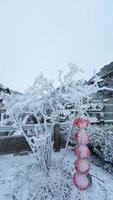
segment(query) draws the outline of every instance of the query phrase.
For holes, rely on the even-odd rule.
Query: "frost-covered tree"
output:
[[[74,102],[75,111],[77,108],[79,111],[83,109],[84,100],[85,98],[88,103],[88,101],[92,96],[92,94],[97,92],[99,88],[98,86],[99,78],[95,77],[95,80],[93,85],[88,85],[86,80],[81,79],[83,80],[78,80],[77,78],[78,72],[84,72],[75,64],[72,63],[68,64],[69,71],[65,76],[62,71],[59,71],[59,81],[60,85],[58,90],[57,97],[58,103],[62,103],[62,105],[66,103],[69,103],[73,105]]]
[[[28,88],[28,89],[22,96],[18,96],[14,97],[11,93],[11,95],[4,95],[3,100],[4,98],[4,107],[7,111],[7,113],[12,120],[13,120],[14,124],[17,128],[21,129],[33,152],[37,159],[40,163],[40,166],[44,167],[47,173],[48,171],[50,166],[51,154],[51,136],[48,129],[46,120],[46,116],[45,105],[48,104],[51,108],[51,104],[50,97],[51,99],[51,94],[54,89],[52,81],[48,80],[41,72],[40,74],[35,80],[32,86]],[[26,124],[23,124],[24,120],[23,121],[23,116],[26,112],[26,116],[32,115],[36,118],[37,122],[35,125],[35,133],[32,137],[28,137],[24,130],[23,126]],[[42,125],[40,121],[40,115],[42,115],[44,119],[44,133],[43,130]],[[39,135],[39,130],[43,133]]]
[[[79,67],[72,63],[68,65],[69,69],[68,73],[64,75],[64,74],[60,72],[59,75],[59,86],[56,90],[53,84],[53,81],[49,80],[45,77],[43,73],[40,73],[38,77],[35,80],[32,86],[28,88],[28,89],[23,95],[17,96],[12,95],[14,94],[8,95],[4,95],[4,104],[6,109],[9,116],[13,121],[15,126],[22,129],[23,133],[31,148],[38,160],[40,156],[41,157],[38,153],[37,138],[39,139],[39,135],[38,132],[40,128],[41,133],[46,137],[40,136],[42,137],[41,139],[45,141],[44,144],[44,156],[48,159],[50,159],[50,155],[46,156],[48,155],[47,151],[50,152],[50,136],[48,127],[47,122],[48,112],[54,124],[55,120],[56,122],[56,117],[59,113],[60,112],[64,112],[65,110],[65,104],[68,103],[74,104],[74,110],[78,109],[79,113],[82,113],[82,109],[84,105],[84,101],[83,103],[84,98],[89,99],[92,93],[93,92],[91,91],[96,92],[98,88],[98,85],[96,84],[89,86],[86,81],[82,80],[76,80],[76,76],[79,71],[81,71]],[[25,122],[29,116],[29,115],[33,115],[36,119],[37,123],[35,125],[35,135],[31,138],[28,137],[25,133],[23,127],[23,122]],[[67,148],[72,127],[72,123],[70,123],[70,130],[67,142],[66,148]],[[44,126],[40,121],[40,116],[43,116],[44,122]],[[26,120],[22,120],[24,115],[26,115]],[[46,167],[47,170],[47,165],[50,165],[45,162]],[[71,117],[70,119],[69,118],[70,122],[72,121]],[[47,140],[44,140],[45,137]],[[46,138],[48,138],[49,135],[49,139]]]

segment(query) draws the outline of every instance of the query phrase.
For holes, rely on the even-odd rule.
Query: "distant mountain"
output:
[[[9,94],[21,95],[23,94],[17,91],[15,91],[5,87],[1,84],[0,85],[0,92],[3,92]]]
[[[0,86],[0,87],[4,87],[1,83]]]

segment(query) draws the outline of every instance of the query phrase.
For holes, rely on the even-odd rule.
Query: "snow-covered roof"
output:
[[[113,88],[110,88],[105,86],[103,87],[98,89],[98,91],[103,90],[113,91]]]
[[[87,109],[87,111],[102,111],[103,107],[104,107],[103,103],[91,103]]]

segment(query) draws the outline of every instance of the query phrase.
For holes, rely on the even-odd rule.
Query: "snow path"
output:
[[[32,165],[35,163],[35,159],[31,154],[26,156],[22,156],[4,155],[0,156],[0,200],[16,200],[15,198],[16,197],[11,196],[12,190],[13,188],[13,190],[17,187],[18,183],[18,180],[21,180],[20,185],[20,187],[23,182],[24,187],[20,188],[19,187],[20,191],[19,191],[22,195],[22,193],[24,194],[17,199],[18,200],[27,200],[27,198],[26,198],[29,188],[29,184],[30,184],[28,180],[24,178],[23,180],[18,178],[19,177],[18,175],[16,180],[14,175],[25,172],[27,167]],[[72,192],[70,200],[113,200],[113,176],[101,168],[93,164],[91,164],[91,169],[90,173],[103,180],[103,182],[100,181],[93,177],[93,183],[91,188],[86,191],[82,192],[78,191],[72,184]],[[74,154],[72,150],[68,150],[68,155],[65,161],[63,166],[65,171],[72,173],[73,161],[74,163],[75,158]],[[53,161],[57,163],[62,157],[64,153],[64,151],[59,152],[61,153],[53,153]],[[36,174],[34,174],[35,178]],[[36,181],[38,181],[37,179],[36,177]],[[40,172],[35,172],[38,173]]]
[[[0,200],[9,200],[9,196],[11,189],[11,188],[15,186],[14,178],[16,173],[17,173],[25,168],[25,166],[29,165],[34,160],[36,160],[33,157],[29,156],[30,157],[26,156],[19,156],[7,155],[3,155],[1,156],[0,154]]]

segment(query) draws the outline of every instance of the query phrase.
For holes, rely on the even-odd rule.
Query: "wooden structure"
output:
[[[54,131],[53,135],[54,145],[53,147],[55,152],[61,151],[60,150],[61,142],[60,129],[60,124],[58,123],[57,122],[54,126]]]
[[[3,154],[16,153],[27,151],[31,151],[30,147],[26,140],[24,136],[4,136],[6,137],[1,137],[0,140],[0,154]]]

